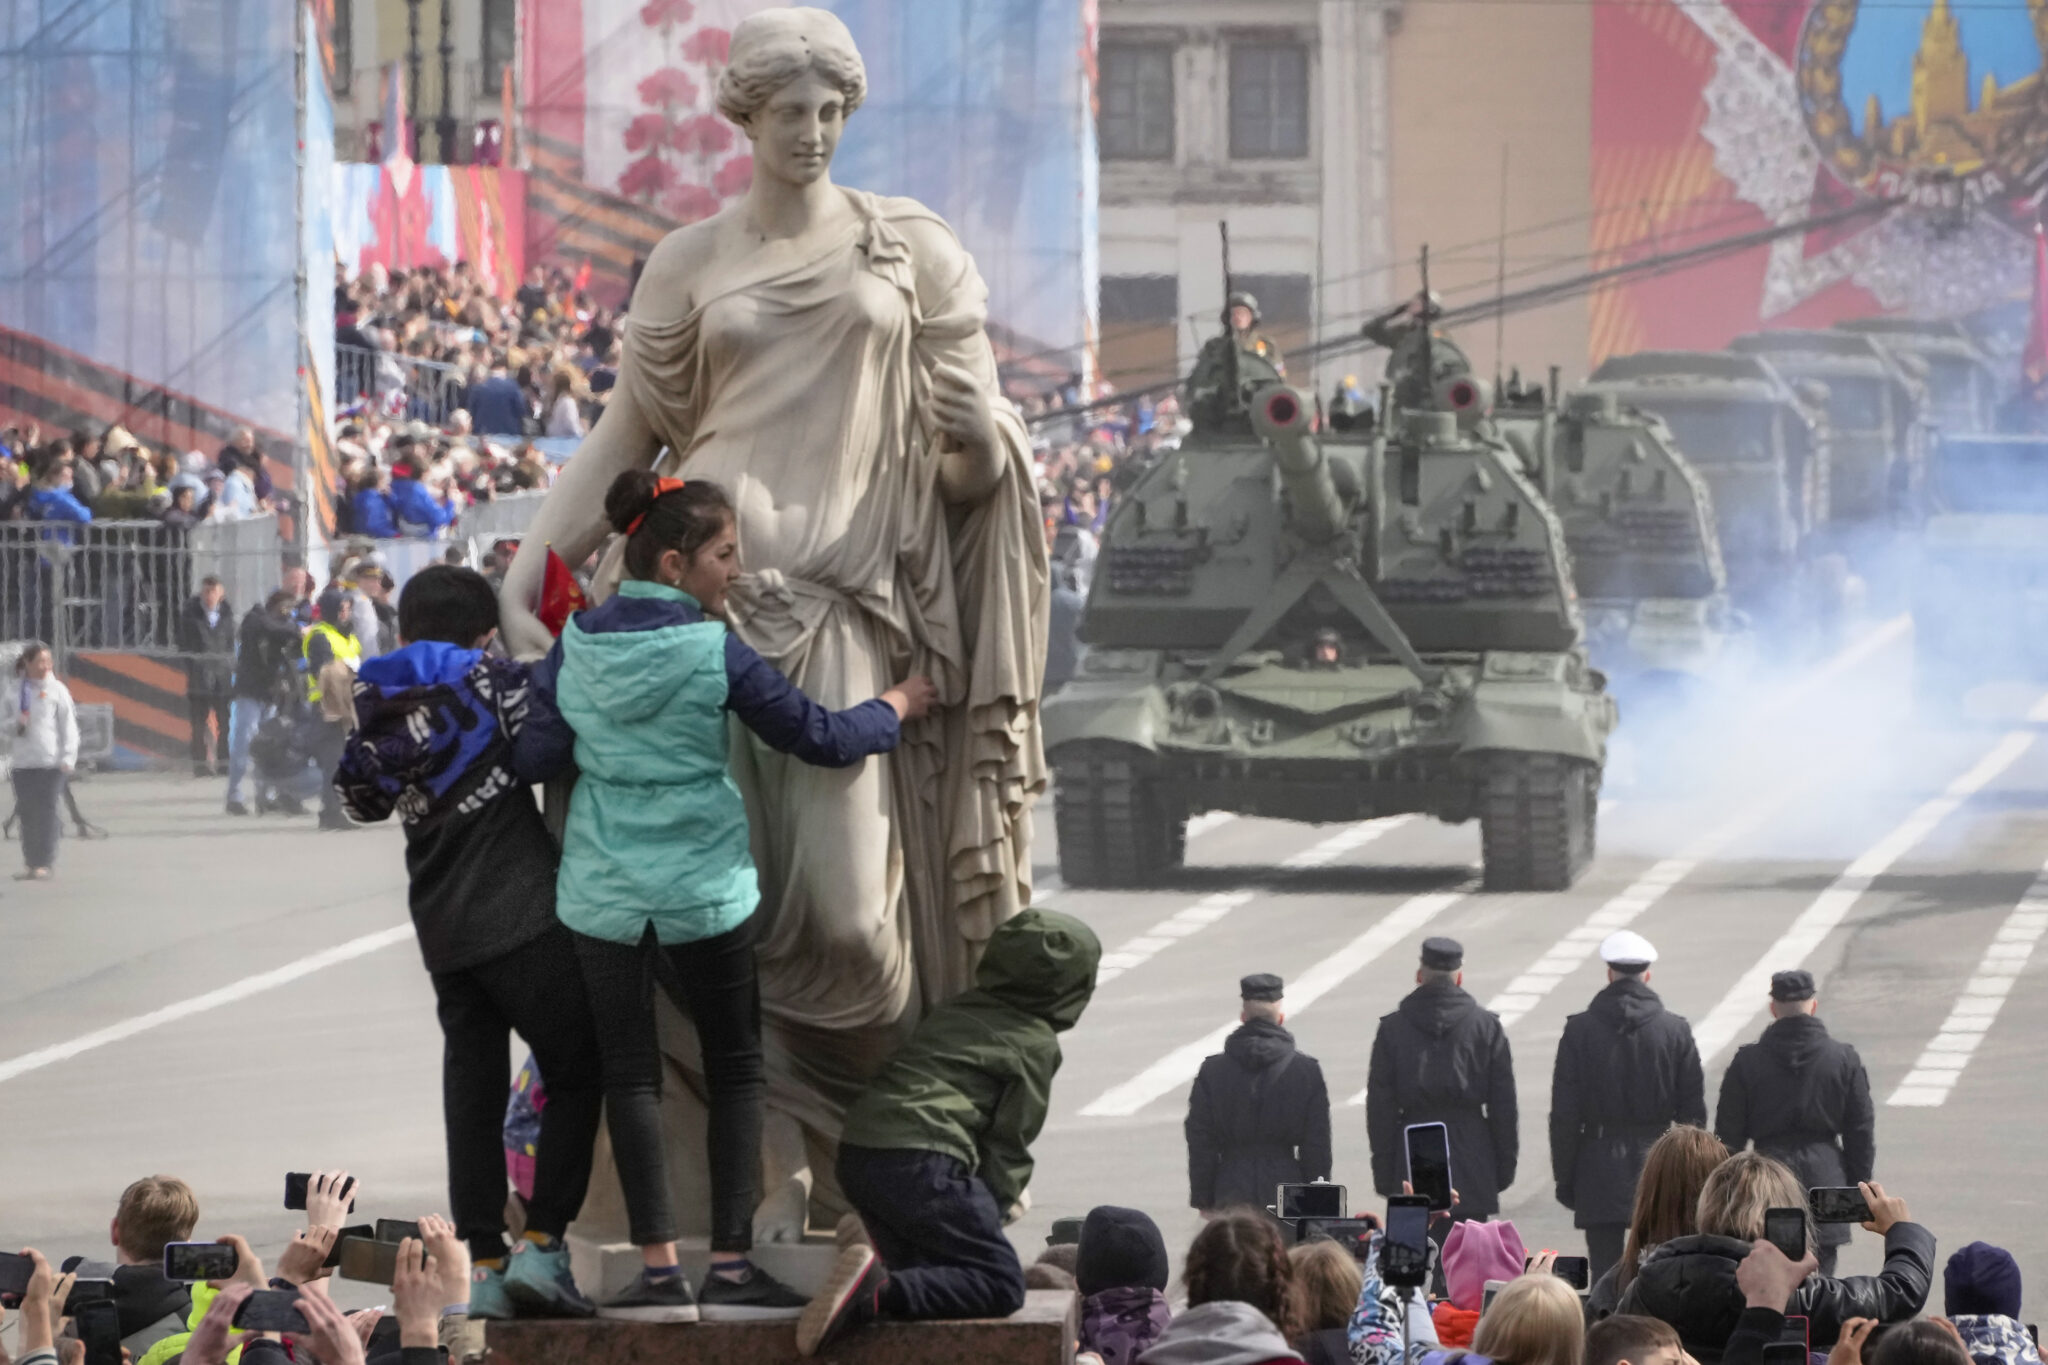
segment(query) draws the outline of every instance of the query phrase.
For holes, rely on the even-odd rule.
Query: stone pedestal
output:
[[[644,1265],[639,1249],[630,1243],[599,1243],[571,1234],[565,1239],[570,1252],[572,1273],[580,1289],[599,1303],[627,1288]],[[836,1259],[838,1247],[831,1235],[813,1234],[800,1243],[760,1243],[747,1254],[754,1263],[784,1283],[805,1294],[816,1294],[822,1287]],[[710,1253],[708,1238],[682,1238],[677,1242],[679,1261],[693,1286],[702,1286],[709,1271]]]
[[[803,1365],[795,1345],[793,1322],[674,1325],[549,1320],[489,1324],[487,1365]],[[1069,1291],[1031,1291],[1022,1310],[1008,1319],[949,1322],[883,1323],[854,1332],[818,1360],[845,1365],[1071,1365],[1078,1326],[1078,1298]]]

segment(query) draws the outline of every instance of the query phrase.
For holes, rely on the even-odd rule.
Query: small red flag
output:
[[[580,292],[587,290],[592,278],[593,269],[591,260],[586,257],[574,275],[572,284],[575,291]]]
[[[2048,232],[2037,222],[2034,234],[2034,281],[2028,333],[2022,359],[2022,367],[2029,389],[2037,392],[2048,383]]]
[[[537,616],[553,635],[559,636],[571,615],[587,605],[585,595],[566,562],[548,545],[544,565],[544,577]]]

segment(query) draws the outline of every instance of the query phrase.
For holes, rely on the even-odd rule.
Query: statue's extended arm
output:
[[[617,386],[603,416],[563,469],[524,536],[501,592],[501,627],[504,641],[516,658],[537,658],[546,652],[553,640],[534,612],[541,588],[546,551],[550,544],[570,566],[578,565],[601,544],[607,531],[602,509],[606,492],[619,473],[650,464],[662,444],[634,400],[630,385]]]

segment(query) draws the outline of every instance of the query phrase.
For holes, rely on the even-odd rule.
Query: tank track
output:
[[[1591,765],[1558,755],[1501,752],[1489,756],[1483,769],[1480,808],[1485,889],[1498,892],[1552,892],[1567,890],[1594,858],[1597,818],[1597,774]]]
[[[1148,772],[1144,751],[1117,744],[1080,744],[1062,747],[1055,759],[1056,779],[1054,809],[1061,877],[1067,885],[1078,888],[1132,888],[1147,885],[1184,861],[1186,817],[1171,809]]]

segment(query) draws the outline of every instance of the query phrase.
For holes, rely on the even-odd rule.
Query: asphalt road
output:
[[[1118,895],[1058,888],[1047,803],[1041,812],[1041,900],[1089,919],[1111,955],[1092,1007],[1068,1040],[1038,1158],[1034,1212],[1012,1230],[1021,1248],[1036,1248],[1053,1217],[1111,1201],[1152,1210],[1177,1251],[1193,1234],[1180,1126],[1194,1064],[1234,1019],[1238,976],[1263,969],[1285,976],[1300,1046],[1322,1060],[1335,1106],[1336,1172],[1358,1208],[1374,1205],[1360,1104],[1374,1025],[1409,986],[1421,937],[1449,933],[1467,945],[1467,987],[1509,1018],[1523,1106],[1521,1172],[1504,1205],[1530,1245],[1577,1249],[1568,1214],[1552,1201],[1545,1132],[1550,1064],[1562,1023],[1603,984],[1593,944],[1626,923],[1662,950],[1653,985],[1701,1034],[1710,1102],[1732,1048],[1761,1030],[1768,972],[1802,964],[1820,977],[1823,1018],[1863,1052],[1879,1107],[1878,1174],[1950,1248],[1978,1237],[2011,1246],[2030,1275],[2048,1271],[2048,1224],[2037,1220],[2048,1162],[2037,1054],[2048,1024],[2032,943],[2048,920],[2048,735],[2028,717],[2031,692],[1981,692],[1971,724],[1919,728],[1905,708],[1908,637],[1893,627],[1839,659],[1726,695],[1680,730],[1682,759],[1627,743],[1611,765],[1595,866],[1568,894],[1499,896],[1476,892],[1478,831],[1413,819],[1319,828],[1228,817],[1198,821],[1185,870],[1157,889]],[[400,836],[392,829],[320,836],[307,821],[227,819],[216,783],[124,776],[82,783],[79,796],[112,839],[64,844],[57,882],[0,890],[0,1246],[97,1251],[120,1188],[148,1171],[183,1175],[202,1197],[201,1236],[239,1229],[273,1250],[293,1227],[277,1191],[283,1172],[344,1163],[362,1176],[379,1212],[405,1217],[444,1204],[436,1034],[429,986],[405,926]],[[1875,1269],[1876,1239],[1859,1233],[1843,1269]]]

